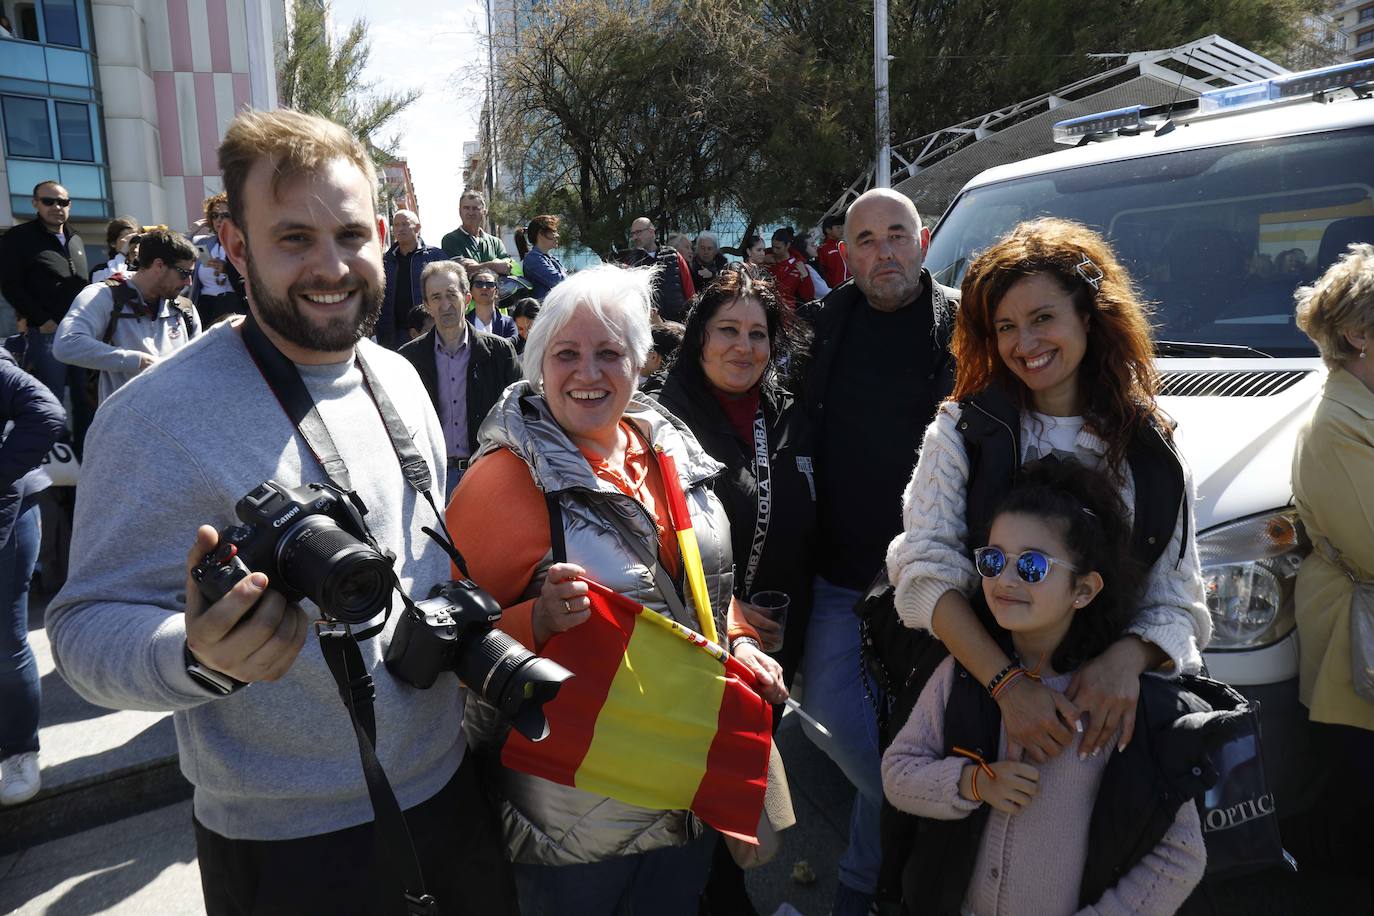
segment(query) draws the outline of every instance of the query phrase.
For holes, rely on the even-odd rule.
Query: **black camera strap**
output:
[[[374,814],[374,856],[403,890],[409,916],[438,916],[436,899],[425,892],[422,871],[401,809],[376,753],[375,686],[357,642],[378,634],[386,621],[356,635],[349,626],[322,620],[317,623],[321,652],[335,681],[355,732],[364,776]],[[351,477],[296,365],[269,340],[250,313],[242,324],[243,341],[268,386],[324,470],[329,481],[353,501],[361,517],[365,509],[351,487]],[[355,352],[355,358],[390,439],[408,484],[424,497],[444,525],[430,491],[432,480],[428,464],[415,446],[403,421],[364,358]],[[393,566],[393,585],[407,607],[413,607]],[[374,549],[381,549],[363,518],[364,527]]]

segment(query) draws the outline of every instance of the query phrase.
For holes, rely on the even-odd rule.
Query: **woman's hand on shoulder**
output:
[[[1080,713],[1074,704],[1062,694],[1045,687],[1031,677],[1021,676],[1000,693],[996,701],[1001,711],[1008,742],[1008,759],[1018,760],[1023,752],[1038,764],[1056,756],[1071,744],[1078,725]]]
[[[781,665],[752,642],[741,642],[735,647],[734,656],[755,674],[759,693],[768,702],[778,704],[787,700],[788,692],[783,682],[783,673]]]
[[[578,565],[569,563],[557,563],[549,568],[539,595],[535,600],[532,611],[532,627],[537,649],[556,633],[565,631],[586,621],[590,616],[590,603],[587,583],[576,578],[586,574],[586,570]]]
[[[1096,754],[1120,733],[1117,750],[1124,750],[1133,737],[1140,686],[1139,678],[1150,666],[1151,646],[1134,637],[1125,637],[1112,644],[1108,649],[1076,672],[1067,690],[1068,697],[1087,715],[1087,726],[1080,748],[1080,757]]]

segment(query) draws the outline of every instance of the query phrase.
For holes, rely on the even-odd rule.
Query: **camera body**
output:
[[[453,671],[460,680],[503,713],[517,730],[534,742],[548,735],[548,725],[541,708],[572,674],[555,662],[536,655],[505,633],[492,627],[503,613],[494,599],[470,580],[458,580],[438,588],[434,596],[409,608],[402,614],[386,652],[385,663],[393,675],[415,687],[425,689],[431,686],[441,671]]]
[[[242,579],[255,570],[267,575],[270,587],[292,602],[309,597],[329,620],[358,625],[389,609],[394,581],[393,558],[376,550],[363,521],[361,508],[333,485],[313,483],[291,489],[269,479],[238,500],[235,511],[242,524],[221,530],[216,548],[202,557],[191,573],[208,604],[222,599]]]

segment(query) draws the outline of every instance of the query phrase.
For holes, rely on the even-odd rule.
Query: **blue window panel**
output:
[[[80,101],[95,102],[95,92],[91,87],[73,86],[53,83],[48,83],[47,96],[56,99],[70,99]]]
[[[89,55],[81,51],[73,51],[50,47],[46,49],[47,77],[49,81],[58,84],[89,86],[93,85]]]
[[[95,154],[89,112],[87,105],[54,101],[61,159],[88,162],[95,162]]]
[[[45,28],[46,43],[74,47],[83,47],[81,22],[75,0],[42,0],[43,15]]]
[[[3,118],[7,153],[12,156],[52,159],[54,154],[51,128],[48,115],[48,102],[44,99],[36,99],[17,96],[0,96],[0,114]]]
[[[60,181],[67,189],[72,198],[104,199],[105,195],[104,170],[97,166],[85,166],[62,163],[59,168]]]
[[[31,80],[42,82],[47,80],[47,74],[43,46],[34,43],[17,41],[2,41],[0,45],[0,77],[7,77]]]
[[[31,202],[33,188],[41,182],[55,179],[60,180],[57,164],[53,162],[31,162],[12,159],[6,161],[10,194],[22,200],[22,205],[14,210],[15,214],[32,213],[33,207]]]
[[[110,206],[103,200],[82,199],[73,197],[70,215],[74,219],[110,219]]]

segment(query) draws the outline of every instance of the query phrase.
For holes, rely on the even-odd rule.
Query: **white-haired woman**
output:
[[[529,334],[522,360],[526,380],[509,387],[480,429],[478,455],[448,507],[447,520],[472,575],[505,609],[501,627],[536,652],[552,634],[580,625],[590,616],[586,584],[573,578],[581,574],[699,631],[690,599],[665,598],[656,585],[653,563],[677,580],[684,566],[669,516],[667,490],[654,450],[662,449],[674,459],[695,529],[717,629],[728,634],[734,653],[760,675],[768,700],[785,699],[780,666],[758,649],[757,636],[732,601],[733,571],[728,519],[708,484],[723,467],[708,456],[685,427],[635,390],[650,344],[650,273],[605,266],[576,273],[550,292]],[[510,770],[500,771],[503,822],[525,916],[549,913],[610,914],[622,911],[692,915],[707,876],[715,835],[684,811],[652,811]],[[566,561],[555,558],[547,494],[556,497]]]
[[[1316,344],[1329,370],[1321,397],[1306,427],[1301,431],[1292,466],[1292,484],[1297,510],[1315,547],[1298,571],[1295,600],[1300,649],[1299,698],[1309,711],[1313,741],[1329,767],[1327,795],[1315,809],[1321,816],[1313,823],[1315,856],[1298,851],[1304,862],[1332,856],[1331,866],[1368,877],[1369,818],[1374,815],[1374,790],[1368,777],[1369,762],[1374,756],[1374,704],[1355,693],[1352,677],[1351,620],[1354,585],[1349,577],[1374,582],[1374,381],[1374,268],[1374,244],[1355,244],[1311,286],[1297,290],[1297,324]]]

